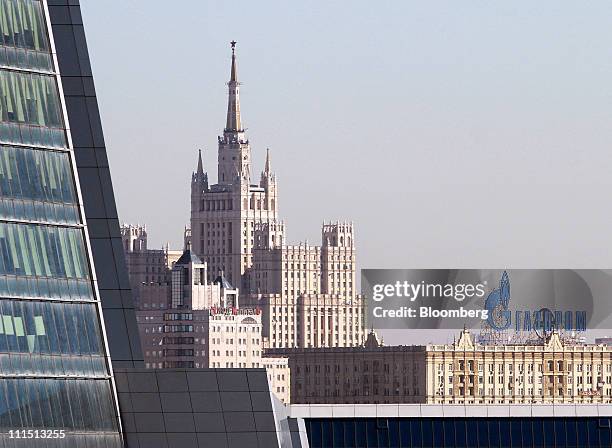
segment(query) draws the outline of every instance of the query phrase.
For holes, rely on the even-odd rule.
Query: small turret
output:
[[[202,150],[199,150],[198,155],[198,159],[196,172],[192,173],[192,188],[196,188],[200,192],[208,189],[208,178],[207,173],[203,170],[202,154]]]
[[[147,250],[147,235],[146,226],[123,224],[121,228],[122,241],[125,252],[143,252]]]
[[[261,187],[266,188],[270,186],[271,184],[275,184],[276,180],[275,174],[272,172],[271,165],[270,149],[268,147],[266,150],[266,158],[265,162],[264,169],[261,173],[261,177],[260,184]]]

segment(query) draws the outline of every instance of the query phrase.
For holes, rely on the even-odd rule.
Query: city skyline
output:
[[[204,148],[204,165],[214,166],[216,137],[223,126],[228,41],[239,41],[243,87],[243,117],[252,142],[255,171],[262,169],[266,146],[271,148],[283,187],[281,211],[292,230],[287,241],[316,240],[315,230],[323,219],[354,219],[361,267],[602,267],[609,263],[611,217],[604,206],[612,182],[606,172],[612,158],[607,148],[612,132],[605,118],[610,115],[610,64],[606,62],[602,19],[610,6],[600,3],[587,12],[566,2],[505,6],[502,12],[491,6],[460,11],[449,4],[435,6],[393,5],[372,14],[359,2],[337,24],[342,8],[335,3],[324,8],[272,9],[251,5],[188,5],[189,15],[169,9],[168,21],[187,20],[178,47],[152,31],[163,25],[161,4],[149,1],[146,16],[136,1],[113,10],[91,2],[84,5],[90,39],[98,57],[94,62],[111,162],[118,167],[114,173],[121,221],[147,223],[153,247],[169,240],[177,247],[188,216],[189,201],[181,200],[199,148]],[[147,62],[158,51],[191,64],[191,71],[172,72],[172,63],[149,71]],[[101,24],[109,21],[118,22],[116,37],[101,34]],[[115,77],[110,56],[123,62],[122,84]],[[226,25],[237,11],[249,18],[228,29]],[[141,26],[121,26],[135,16],[143,20]],[[316,23],[316,37],[304,24]],[[308,36],[309,46],[297,43]],[[385,222],[385,232],[380,232],[379,221]]]
[[[358,268],[412,260],[422,268],[433,254],[442,263],[452,262],[453,247],[445,247],[445,237],[479,254],[489,235],[464,220],[474,199],[434,201],[412,195],[434,185],[443,196],[454,181],[444,169],[427,172],[427,166],[464,168],[472,163],[460,142],[451,155],[413,149],[420,120],[406,121],[413,111],[401,100],[404,57],[374,51],[382,36],[406,11],[439,19],[436,6],[392,5],[379,11],[388,21],[364,13],[359,2],[269,7],[263,5],[189,2],[173,5],[135,0],[103,6],[95,16],[113,59],[100,58],[102,89],[93,80],[100,51],[87,41],[80,0],[0,0],[0,446],[109,448],[232,447],[287,448],[453,446],[611,446],[612,338],[589,343],[578,332],[605,322],[612,270],[544,272],[485,271],[364,273],[364,291],[376,305],[371,307],[357,280]],[[487,316],[479,336],[464,325],[449,344],[419,344],[412,333],[393,329],[428,328],[443,340],[446,315],[459,315],[482,298]],[[503,246],[518,235],[504,216],[523,212],[505,195],[483,224],[503,242],[491,248],[508,264],[513,260]],[[431,310],[435,299],[445,302],[429,324],[404,322],[409,304]],[[213,122],[225,125],[216,134],[216,161],[188,148],[207,137]],[[162,249],[142,225],[120,224],[141,221],[177,239]],[[212,100],[217,67],[227,78],[222,108]],[[519,182],[512,169],[510,158],[490,158],[515,188]],[[396,81],[377,89],[355,87],[367,77],[369,87],[382,72]],[[232,55],[201,68],[218,53],[214,46],[232,31],[223,48]],[[355,21],[386,26],[376,35],[353,27]],[[529,185],[526,191],[550,221],[551,212]],[[344,62],[373,69],[367,73],[338,70]],[[444,215],[444,222],[433,222],[424,212],[434,209]],[[495,197],[501,188],[491,180],[483,190]],[[178,221],[184,201],[190,210],[189,220]],[[129,202],[119,213],[115,192]],[[389,49],[402,47],[401,40],[385,39]],[[506,336],[511,327],[524,334],[515,340]],[[449,226],[470,236],[455,240]],[[252,90],[242,90],[241,80],[253,79]],[[473,263],[469,251],[461,250],[462,262]],[[376,323],[379,313],[397,321]],[[371,52],[383,65],[361,58]],[[588,233],[601,249],[606,247],[596,234]],[[590,159],[605,175],[606,165]],[[213,27],[198,27],[202,16]],[[256,42],[276,42],[273,50]],[[131,76],[144,69],[137,85]],[[211,117],[225,110],[223,122]],[[260,55],[276,54],[269,64]],[[432,131],[446,128],[432,121]],[[561,224],[546,233],[565,230]],[[305,46],[300,35],[312,37]]]

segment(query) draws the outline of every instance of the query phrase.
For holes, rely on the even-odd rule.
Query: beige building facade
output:
[[[445,345],[404,346],[384,347],[371,332],[364,346],[348,348],[300,349],[269,349],[268,353],[289,358],[292,403],[382,403],[479,404],[501,404],[612,403],[612,347],[604,345],[566,343],[555,333],[540,345],[483,345],[475,343],[470,331],[463,331],[456,343]]]
[[[151,285],[161,284],[169,281],[168,277],[173,265],[183,253],[179,250],[170,250],[168,246],[161,249],[152,249],[148,248],[148,234],[145,226],[124,224],[121,227],[122,242],[131,285],[136,305],[139,303],[142,288]]]
[[[271,389],[283,403],[290,403],[290,374],[287,357],[264,356],[261,340],[261,310],[249,308],[214,308],[180,312],[170,309],[140,311],[136,312],[146,368],[266,368]]]
[[[270,150],[266,151],[264,168],[257,184],[252,182],[253,167],[250,143],[245,133],[240,110],[239,89],[235,49],[233,44],[230,77],[228,84],[228,105],[225,128],[218,141],[217,184],[210,184],[200,153],[196,170],[191,177],[191,238],[193,251],[208,265],[209,281],[221,272],[233,284],[240,287],[242,305],[260,307],[263,311],[263,333],[266,346],[275,347],[355,346],[363,343],[365,306],[363,298],[357,294],[355,241],[353,224],[339,221],[322,224],[320,245],[299,244],[293,245],[287,244],[285,224],[278,218],[279,197],[276,176],[272,171]]]
[[[548,403],[612,403],[612,348],[604,345],[564,343],[558,333],[553,333],[546,341],[539,345],[483,345],[475,343],[471,333],[465,330],[454,345],[428,345],[427,356],[428,403],[487,404]]]
[[[305,294],[294,297],[285,297],[280,294],[261,294],[247,296],[240,300],[251,306],[257,306],[263,310],[263,328],[264,344],[266,348],[321,347],[355,347],[363,344],[365,333],[365,299],[362,295],[351,299],[335,295],[321,294]]]
[[[228,84],[228,105],[226,123],[223,133],[218,139],[218,150],[217,183],[209,186],[208,175],[204,170],[200,152],[197,168],[191,178],[191,236],[194,250],[208,265],[211,278],[223,271],[231,283],[245,291],[249,290],[248,279],[245,273],[252,263],[252,252],[254,245],[254,235],[256,226],[263,223],[278,224],[278,194],[275,174],[272,171],[269,151],[267,152],[265,166],[258,184],[252,183],[252,165],[251,148],[243,126],[240,109],[240,84],[238,80],[235,49],[232,45],[231,75]]]
[[[270,387],[277,397],[284,403],[290,403],[290,374],[287,357],[268,356],[264,357],[262,333],[261,310],[257,308],[212,308],[209,312],[207,341],[209,341],[208,358],[208,367],[215,368],[266,368]]]
[[[261,225],[256,234],[256,248],[253,252],[253,265],[249,272],[253,289],[249,295],[243,296],[243,303],[262,308],[264,312],[263,332],[267,347],[273,348],[290,347],[349,347],[363,344],[365,333],[365,298],[355,292],[356,266],[353,227],[352,223],[337,222],[322,225],[322,246],[315,246],[305,243],[297,245],[272,245],[271,242],[281,240],[268,225]]]

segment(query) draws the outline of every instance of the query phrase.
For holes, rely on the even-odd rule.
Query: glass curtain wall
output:
[[[122,446],[111,379],[101,325],[100,307],[95,292],[85,236],[86,229],[80,212],[71,151],[67,146],[66,127],[45,17],[45,6],[42,0],[0,0],[0,446],[18,446],[16,438],[27,438],[26,446],[68,446],[113,448]]]
[[[608,448],[612,446],[611,423],[610,417],[512,417],[486,418],[471,417],[463,418],[443,417],[421,418],[395,417],[397,418],[320,418],[306,419],[305,424],[310,448],[413,448],[436,447],[477,448]]]

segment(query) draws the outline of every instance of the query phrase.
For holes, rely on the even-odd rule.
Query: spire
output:
[[[270,152],[270,150],[268,147],[266,150],[265,173],[270,174],[271,172]]]
[[[231,69],[230,82],[236,83],[238,82],[237,77],[236,63],[235,50],[236,41],[233,41],[229,44],[231,44],[232,54],[232,60]]]
[[[200,148],[199,152],[198,157],[197,169],[195,173],[192,173],[192,188],[195,188],[198,194],[200,194],[202,190],[208,188],[208,177],[203,168],[202,154],[202,150]],[[192,190],[192,195],[194,192]]]
[[[198,158],[197,173],[198,174],[203,174],[203,167],[202,156],[202,152],[200,148]]]
[[[271,163],[270,149],[266,147],[266,156],[264,168],[261,174],[260,186],[267,189],[270,185],[275,183],[275,176],[272,172]]]
[[[228,105],[227,118],[225,132],[239,132],[243,130],[242,127],[240,112],[239,93],[239,83],[237,79],[236,57],[235,52],[236,41],[232,41],[231,44],[232,54],[232,58],[230,80],[228,83],[229,90]]]

